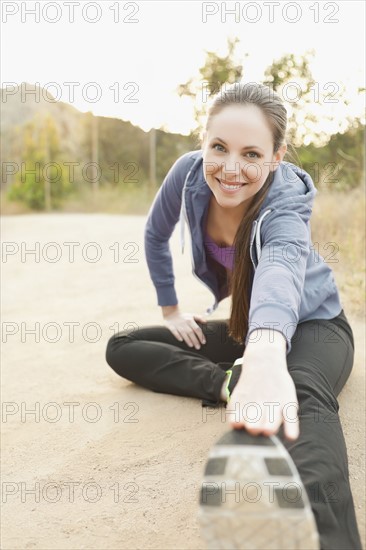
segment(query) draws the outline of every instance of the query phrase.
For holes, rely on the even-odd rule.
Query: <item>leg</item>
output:
[[[346,445],[338,413],[339,407],[337,397],[350,375],[353,365],[354,350],[353,333],[343,312],[333,320],[312,320],[299,324],[292,340],[292,349],[287,358],[289,372],[295,383],[299,404],[300,436],[296,441],[291,442],[283,437],[283,429],[278,434],[295,463],[308,494],[317,524],[322,549],[340,550],[361,549],[361,543],[355,515],[354,504],[350,486]]]
[[[198,323],[205,334],[206,342],[199,350],[190,347],[184,342],[179,342],[173,335],[167,327],[157,325],[144,327],[133,331],[129,330],[123,331],[110,338],[106,351],[106,360],[116,373],[123,377],[155,392],[166,393],[203,399],[208,404],[218,404],[220,400],[220,394],[223,383],[226,377],[225,368],[231,367],[232,362],[243,354],[244,348],[227,336],[227,322],[223,320],[215,320],[204,323]]]
[[[292,340],[292,349],[287,358],[288,370],[295,383],[299,405],[300,434],[296,442],[285,439],[282,425],[277,435],[293,460],[301,480],[301,488],[309,499],[319,537],[321,550],[362,550],[349,480],[347,450],[338,413],[339,407],[337,397],[347,380],[353,367],[354,345],[351,328],[343,312],[332,320],[312,320],[299,324]],[[216,493],[211,489],[223,486],[211,484],[213,481],[220,482],[228,476],[230,491],[235,479],[253,482],[263,474],[260,465],[261,461],[253,462],[253,449],[259,437],[258,455],[264,457],[263,447],[271,444],[269,437],[254,436],[248,437],[247,448],[245,438],[239,429],[222,437],[213,449],[205,471],[205,481],[209,481],[207,495],[203,490],[203,497],[209,495],[211,512],[202,511],[203,523],[212,544],[211,548],[216,548],[217,536],[226,544],[236,542],[239,548],[261,548],[262,539],[266,539],[271,548],[278,548],[278,540],[267,536],[267,531],[276,531],[276,537],[280,536],[280,516],[271,518],[271,506],[265,506],[261,513],[256,515],[255,508],[249,520],[247,516],[240,518],[241,509],[237,506],[228,507],[226,515],[221,514],[219,508],[226,500],[217,489]],[[309,543],[309,527],[289,510],[288,533],[291,545],[298,538],[296,548],[304,548],[301,542]],[[295,524],[304,538],[290,536]],[[231,447],[236,444],[243,447],[236,455]],[[234,525],[230,525],[230,518],[239,522]],[[271,499],[275,509],[277,499]],[[215,518],[212,513],[216,508],[218,512]]]

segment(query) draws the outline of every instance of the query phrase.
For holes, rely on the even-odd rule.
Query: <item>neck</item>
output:
[[[238,227],[243,217],[247,211],[250,205],[248,199],[244,202],[233,208],[224,208],[219,205],[214,195],[212,195],[211,200],[212,206],[217,213],[219,214],[221,219],[224,219],[226,224],[232,227]]]

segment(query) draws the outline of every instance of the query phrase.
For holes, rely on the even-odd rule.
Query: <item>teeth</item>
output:
[[[238,189],[242,187],[242,185],[228,185],[224,184],[221,180],[220,183],[224,188],[229,190]]]

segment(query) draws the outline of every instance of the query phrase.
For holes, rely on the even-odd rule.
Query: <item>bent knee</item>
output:
[[[106,348],[105,354],[106,362],[115,370],[116,370],[117,363],[120,371],[121,361],[123,357],[123,353],[122,348],[130,341],[128,337],[129,330],[128,332],[127,330],[113,335],[108,341]]]

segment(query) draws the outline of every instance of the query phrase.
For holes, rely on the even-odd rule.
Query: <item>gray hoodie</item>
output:
[[[254,329],[266,328],[280,331],[287,340],[287,355],[291,349],[291,340],[299,322],[312,319],[330,319],[338,315],[342,309],[340,298],[331,269],[313,247],[311,239],[310,219],[314,199],[317,191],[309,174],[292,163],[282,161],[274,172],[274,177],[256,219],[253,223],[250,240],[250,258],[255,269],[250,303],[248,331],[245,340],[245,346]],[[203,168],[202,150],[189,152],[179,157],[170,169],[156,195],[148,213],[144,235],[145,255],[152,281],[155,287],[159,306],[176,305],[178,301],[174,285],[175,278],[169,244],[170,237],[179,220],[182,254],[185,242],[185,223],[190,231],[192,272],[214,295],[214,304],[206,309],[206,315],[216,310],[220,301],[227,297],[227,286],[220,287],[217,274],[208,264],[203,243],[203,226],[212,193],[204,177]]]

